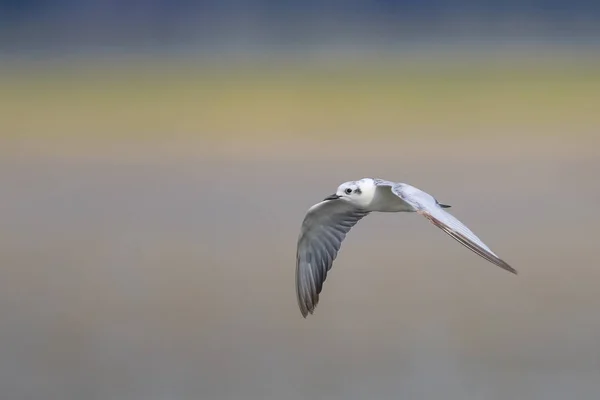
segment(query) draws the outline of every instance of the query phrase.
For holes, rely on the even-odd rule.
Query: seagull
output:
[[[439,203],[433,196],[409,184],[392,182],[381,179],[365,178],[359,180],[342,183],[334,194],[327,197],[322,201],[310,207],[303,221],[297,244],[296,289],[298,304],[303,317],[313,313],[318,303],[323,284],[346,236],[350,229],[371,212],[417,212],[454,239],[484,259],[516,275],[517,271],[500,258],[461,222],[445,210],[449,205]]]

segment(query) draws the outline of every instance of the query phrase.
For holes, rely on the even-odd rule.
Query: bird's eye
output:
[[[345,190],[346,195],[347,194],[351,194],[352,193],[352,189],[348,188]]]

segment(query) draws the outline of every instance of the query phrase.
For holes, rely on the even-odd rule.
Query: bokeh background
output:
[[[196,1],[0,0],[0,390],[2,399],[215,399],[544,399],[597,399],[600,395],[600,267],[597,256],[600,194],[600,3],[585,1],[313,1]],[[296,240],[305,211],[344,181],[371,176],[410,183],[433,194],[521,273],[515,277],[475,256],[417,215],[370,215],[350,233],[325,285],[317,313],[303,320],[296,304],[294,277]]]

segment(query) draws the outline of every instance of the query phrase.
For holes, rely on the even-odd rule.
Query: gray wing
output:
[[[392,187],[392,192],[414,206],[419,214],[425,217],[436,226],[467,248],[488,261],[512,273],[517,274],[517,271],[499,257],[487,246],[468,228],[451,214],[445,211],[435,198],[428,194],[418,189],[406,184],[397,184]]]
[[[303,317],[313,312],[318,303],[320,293],[328,272],[331,268],[346,235],[355,224],[368,213],[344,200],[328,200],[317,204],[310,208],[303,222],[297,245],[296,286],[298,304]]]

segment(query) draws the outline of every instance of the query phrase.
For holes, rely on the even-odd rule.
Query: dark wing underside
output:
[[[331,268],[343,241],[350,230],[359,220],[368,214],[368,212],[358,209],[347,201],[342,199],[321,202],[312,207],[308,212],[303,222],[297,245],[296,288],[298,304],[303,317],[313,312],[319,301],[319,295],[328,272]]]

